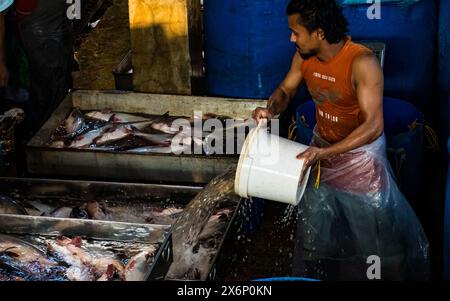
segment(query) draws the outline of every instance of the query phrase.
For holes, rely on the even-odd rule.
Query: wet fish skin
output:
[[[84,121],[84,117],[83,115],[78,108],[75,108],[70,114],[68,118],[65,121],[65,128],[68,135],[72,134],[78,131],[83,125]]]
[[[111,125],[106,125],[102,127],[101,128],[90,131],[76,138],[70,143],[69,148],[86,148],[93,144],[95,140],[112,127]]]
[[[166,146],[168,147],[160,146],[147,146],[134,149],[128,150],[128,152],[135,153],[157,153],[166,154],[179,153],[188,152],[192,149],[190,145],[178,145],[176,146]]]
[[[57,218],[69,218],[71,215],[73,209],[69,207],[59,207],[50,213],[50,216]]]
[[[180,132],[180,129],[178,128],[173,127],[166,122],[155,122],[150,125],[152,129],[157,130],[163,132],[167,134],[172,134],[172,135],[176,134]]]
[[[148,271],[149,264],[154,255],[155,249],[150,247],[148,250],[145,250],[137,254],[131,258],[125,268],[124,277],[125,281],[145,281],[146,274]]]
[[[86,116],[93,119],[100,120],[105,122],[109,122],[113,116],[114,114],[115,113],[104,111],[106,112],[96,111],[92,111],[88,112],[84,115]]]
[[[124,113],[114,113],[111,119],[112,122],[115,123],[125,123],[136,122],[148,120],[150,119],[145,117]]]
[[[104,132],[103,135],[96,139],[94,142],[96,146],[100,146],[115,141],[117,141],[126,137],[132,134],[132,129],[130,125],[119,125],[113,127],[107,131]]]
[[[143,138],[149,142],[155,144],[159,146],[169,146],[171,143],[172,139],[175,135],[165,133],[157,134],[144,133],[137,130],[133,132],[133,135],[139,137]]]
[[[61,238],[56,241],[52,246],[56,251],[62,253],[70,262],[67,263],[71,264],[72,261],[75,266],[79,267],[83,273],[74,274],[75,276],[80,275],[85,275],[86,272],[83,266],[90,267],[95,274],[99,274],[99,277],[107,271],[109,265],[113,265],[120,275],[123,275],[124,269],[123,264],[119,261],[113,258],[104,257],[100,258],[95,256],[93,256],[81,249],[81,239],[79,238],[72,239],[66,238]]]
[[[56,263],[46,258],[44,254],[39,250],[30,244],[24,241],[9,235],[0,234],[0,253],[14,254],[14,258],[18,261],[24,263],[28,263],[37,262],[43,266],[55,266]]]
[[[96,201],[91,201],[87,203],[86,207],[86,211],[88,215],[91,219],[98,220],[107,220],[107,218],[106,209],[100,204]]]

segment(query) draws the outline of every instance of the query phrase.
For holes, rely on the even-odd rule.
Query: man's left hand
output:
[[[321,159],[322,159],[322,155],[323,149],[315,147],[309,147],[307,150],[297,155],[297,159],[302,160],[304,160],[304,163],[303,168],[301,172],[301,181],[303,181],[307,170]]]

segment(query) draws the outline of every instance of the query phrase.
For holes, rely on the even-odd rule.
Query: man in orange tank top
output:
[[[294,274],[305,275],[305,263],[314,264],[306,268],[311,272],[317,262],[329,261],[330,266],[335,263],[337,275],[328,275],[332,279],[371,279],[368,270],[367,258],[380,258],[382,279],[390,280],[407,279],[428,279],[428,241],[420,223],[406,200],[397,188],[385,155],[385,147],[383,111],[383,89],[384,81],[381,67],[376,57],[369,49],[352,41],[347,34],[347,22],[335,0],[292,0],[287,8],[288,24],[292,32],[290,39],[297,49],[288,74],[269,99],[267,108],[257,108],[252,115],[256,120],[270,119],[286,110],[298,87],[304,82],[315,102],[317,123],[311,145],[306,151],[297,156],[306,162],[303,172],[311,165],[312,171],[308,187],[301,202],[298,226],[298,240],[294,262]],[[314,188],[317,179],[319,186]]]

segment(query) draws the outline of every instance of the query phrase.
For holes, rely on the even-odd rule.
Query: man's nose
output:
[[[292,33],[291,32],[290,41],[291,42],[295,43],[296,42],[296,38],[294,34]]]

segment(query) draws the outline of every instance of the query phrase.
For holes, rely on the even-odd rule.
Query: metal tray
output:
[[[172,261],[172,257],[171,226],[121,223],[106,221],[55,218],[15,215],[0,214],[0,232],[5,234],[28,235],[37,235],[54,237],[61,236],[73,237],[75,236],[102,241],[137,242],[160,245],[154,259],[146,269],[144,278],[141,281],[150,280],[163,280]]]
[[[216,176],[223,173],[231,164],[237,164],[238,156],[175,155],[171,154],[136,154],[94,150],[70,149],[61,149],[51,148],[47,146],[54,131],[66,118],[74,106],[84,110],[95,110],[109,108],[115,111],[132,113],[137,112],[157,115],[161,115],[169,111],[171,116],[192,116],[194,111],[211,112],[237,119],[246,119],[257,106],[265,106],[265,101],[245,100],[204,97],[149,94],[113,91],[109,92],[89,91],[76,91],[66,97],[51,117],[27,145],[26,153],[28,170],[31,174],[43,176],[64,176],[122,180],[143,181],[153,181],[175,183],[207,183]]]
[[[63,218],[37,216],[0,214],[0,233],[21,235],[64,236],[72,237],[77,236],[98,240],[111,241],[154,243],[160,244],[157,254],[149,267],[144,280],[163,280],[172,262],[172,246],[171,225],[142,224],[122,222]],[[104,199],[122,200],[126,202],[131,202],[137,198],[142,199],[158,198],[160,200],[165,200],[170,197],[171,201],[176,200],[176,204],[187,204],[202,189],[198,187],[189,187],[143,184],[114,183],[36,179],[0,178],[0,194],[13,198],[43,199],[58,200],[62,198],[73,202],[77,199],[82,202],[93,198],[97,200]]]

